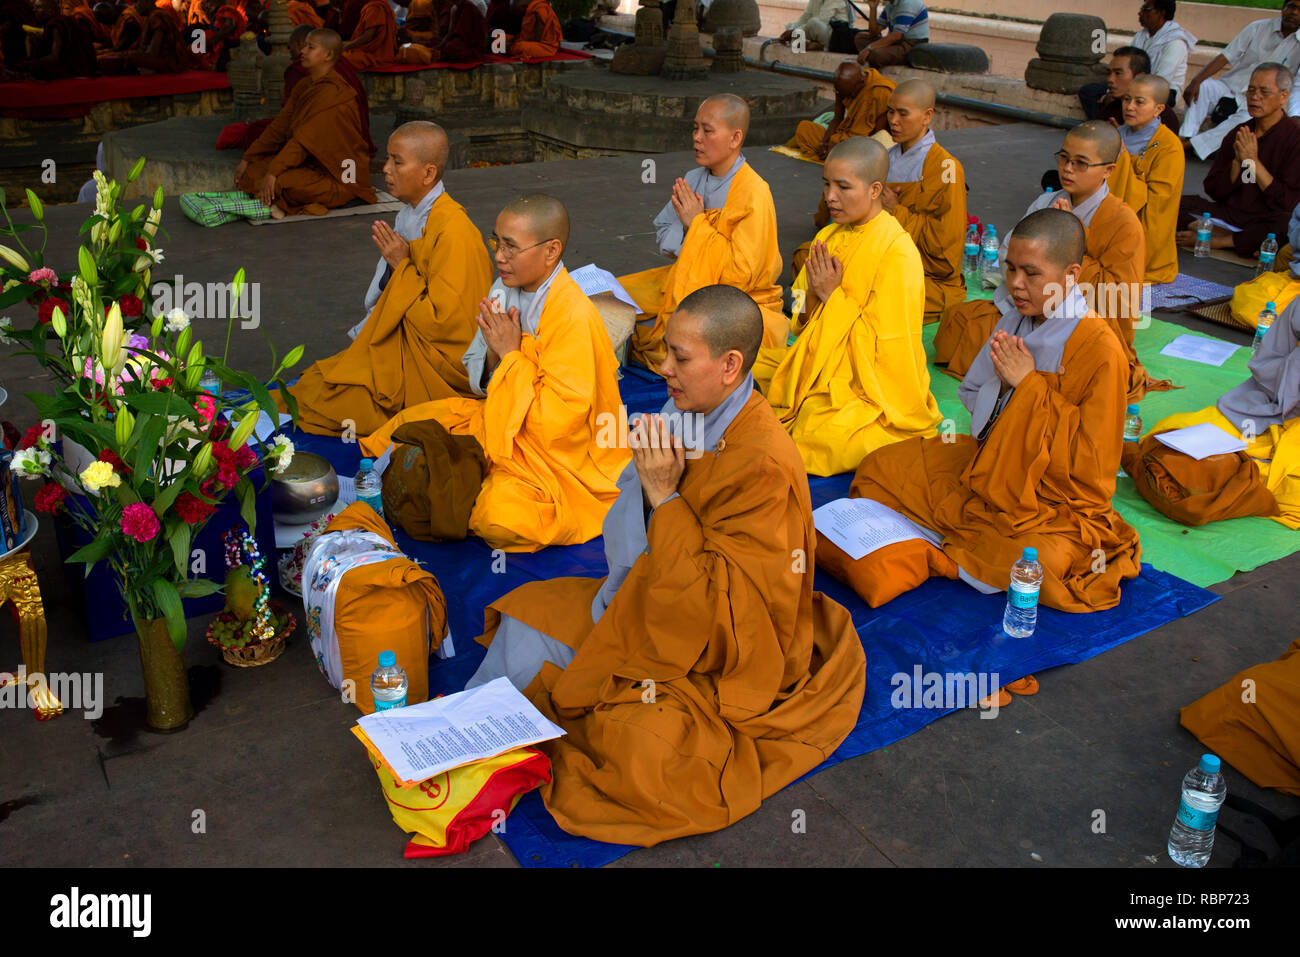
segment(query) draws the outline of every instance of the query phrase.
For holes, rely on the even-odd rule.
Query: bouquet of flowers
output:
[[[263,462],[271,472],[285,469],[294,453],[291,441],[280,435],[268,446],[254,440],[254,426],[263,410],[275,420],[278,410],[263,379],[226,365],[235,309],[226,328],[226,355],[208,354],[183,310],[148,317],[149,272],[163,254],[153,246],[161,216],[161,189],[147,214],[142,205],[127,214],[117,209],[121,188],[98,173],[97,209],[82,228],[77,269],[65,278],[43,264],[44,238],[38,250],[22,243],[0,196],[0,209],[11,226],[0,238],[12,239],[18,248],[0,245],[0,257],[7,265],[0,304],[26,298],[38,311],[30,329],[5,328],[48,373],[54,391],[29,395],[43,421],[29,429],[15,456],[14,469],[23,476],[51,480],[36,494],[35,507],[44,513],[64,510],[92,539],[67,559],[91,566],[104,560],[112,567],[121,595],[143,639],[141,623],[163,621],[178,654],[185,644],[186,623],[181,600],[221,590],[215,582],[191,576],[191,543],[221,502],[233,492],[250,529],[255,525],[254,489],[248,474]],[[283,390],[282,374],[302,358],[301,344],[280,360],[271,346],[271,380]],[[200,388],[206,370],[233,390],[246,389],[247,401],[236,401]],[[43,238],[45,230],[40,202],[28,191],[34,217]],[[245,277],[241,269],[234,279],[235,302]],[[296,421],[296,405],[286,391],[286,405]],[[133,180],[143,168],[143,158],[130,173]]]

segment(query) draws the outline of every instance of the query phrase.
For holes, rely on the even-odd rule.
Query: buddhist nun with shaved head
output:
[[[1184,151],[1176,133],[1160,119],[1168,96],[1169,84],[1164,78],[1150,73],[1133,78],[1122,98],[1123,125],[1117,128],[1123,144],[1115,172],[1109,179],[1109,190],[1135,212],[1144,231],[1145,247],[1144,281],[1150,283],[1170,283],[1178,276],[1178,259],[1175,238],[1186,163]]]
[[[942,537],[942,550],[958,564],[967,582],[988,593],[1007,588],[1011,567],[1026,547],[1035,547],[1044,570],[1040,601],[1050,607],[1075,613],[1110,608],[1119,603],[1121,581],[1140,574],[1140,547],[1137,534],[1111,506],[1120,461],[1129,371],[1123,346],[1109,324],[1089,309],[1077,285],[1086,253],[1085,231],[1077,216],[1055,208],[1031,212],[1015,228],[1005,255],[1007,304],[960,386],[960,398],[972,415],[971,434],[908,440],[867,455],[857,471],[849,494],[882,502]]]
[[[499,276],[478,306],[477,330],[461,361],[475,398],[452,397],[410,406],[360,443],[364,452],[378,457],[389,446],[395,430],[407,422],[435,421],[453,435],[471,435],[481,448],[488,468],[468,521],[468,529],[494,548],[532,552],[544,546],[583,543],[597,536],[618,491],[616,483],[630,457],[625,442],[600,439],[601,424],[617,420],[621,404],[617,381],[618,362],[600,313],[569,275],[561,259],[569,237],[569,216],[562,202],[550,196],[537,193],[511,201],[498,215],[490,242]],[[436,509],[445,504],[436,499],[429,504]]]
[[[1085,229],[1086,245],[1077,282],[1090,307],[1110,323],[1129,360],[1128,402],[1137,402],[1149,391],[1171,389],[1170,382],[1150,380],[1133,344],[1144,298],[1142,283],[1146,263],[1144,231],[1135,213],[1109,190],[1108,178],[1114,171],[1122,149],[1120,134],[1108,122],[1087,121],[1070,130],[1055,158],[1063,190],[1044,193],[1031,203],[1025,215],[1049,207],[1072,212]],[[995,290],[993,302],[980,300],[958,303],[947,310],[934,339],[936,361],[947,366],[948,373],[960,378],[971,366],[1000,318],[1012,304],[1005,281]]]
[[[355,341],[340,353],[312,365],[290,389],[299,405],[299,427],[316,434],[370,434],[407,407],[441,398],[476,395],[461,360],[478,330],[476,316],[492,282],[492,267],[481,236],[462,206],[448,195],[442,180],[448,159],[448,139],[442,128],[424,120],[398,126],[389,140],[384,171],[387,189],[405,204],[392,227],[385,221],[374,222],[371,236],[380,257],[365,297],[365,320],[354,329]]]
[[[729,286],[709,285],[684,298],[668,321],[664,366],[670,397],[660,413],[636,418],[623,439],[633,450],[603,528],[607,578],[562,578],[524,585],[490,605],[485,614],[487,654],[469,688],[505,675],[567,734],[545,745],[554,773],[541,795],[562,829],[598,840],[647,846],[681,836],[718,830],[757,810],[761,801],[828,758],[857,723],[865,687],[865,655],[847,610],[813,589],[815,535],[807,479],[794,444],[754,386],[750,371],[764,331],[760,309],[747,294]]]
[[[932,394],[922,335],[925,288],[921,257],[906,230],[883,209],[881,198],[890,163],[885,149],[870,138],[855,137],[832,148],[824,166],[824,198],[834,222],[819,232],[793,287],[795,344],[762,349],[753,373],[785,430],[792,436],[809,474],[828,475],[854,470],[866,454],[882,446],[911,437],[934,435],[941,416]]]
[[[778,247],[775,211],[769,185],[751,168],[740,151],[751,119],[745,100],[730,93],[704,99],[696,114],[693,127],[693,142],[696,167],[674,182],[671,198],[654,220],[659,250],[674,263],[622,277],[619,281],[636,302],[640,313],[631,341],[630,356],[651,370],[657,370],[665,355],[664,337],[668,319],[683,299],[698,288],[715,283],[731,285],[749,294],[759,304],[764,320],[763,345],[783,345],[790,329],[782,310],[782,290],[778,282],[783,267]]]
[[[930,128],[935,106],[935,89],[923,79],[909,79],[901,83],[891,96],[887,110],[888,129],[895,143],[889,150],[888,181],[882,195],[883,206],[911,236],[920,253],[925,276],[925,323],[937,322],[948,308],[964,301],[965,289],[961,268],[967,223],[965,178],[961,163],[937,143]]]
[[[300,213],[319,215],[357,199],[371,204],[377,199],[369,177],[370,146],[362,129],[356,91],[334,68],[343,44],[336,31],[312,30],[298,59],[309,76],[296,84],[279,114],[244,154],[235,174],[235,186],[269,206],[274,217]]]

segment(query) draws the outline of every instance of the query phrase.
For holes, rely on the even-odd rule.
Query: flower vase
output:
[[[147,724],[153,731],[170,732],[183,730],[193,716],[188,678],[182,653],[177,650],[171,638],[165,619],[137,619],[133,620],[137,633],[146,696]]]

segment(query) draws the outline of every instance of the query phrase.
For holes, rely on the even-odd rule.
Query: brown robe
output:
[[[920,180],[912,182],[891,182],[886,185],[898,192],[898,202],[892,214],[912,238],[921,256],[925,279],[924,323],[937,322],[949,308],[964,301],[965,285],[961,269],[967,225],[966,189],[963,166],[936,142],[927,151]]]
[[[362,45],[344,51],[343,56],[359,71],[395,63],[397,30],[395,15],[387,0],[371,0],[361,8],[358,21],[350,39],[354,39],[372,28],[376,31],[372,39]]]
[[[372,204],[378,197],[369,182],[369,151],[361,131],[356,91],[333,69],[319,80],[299,82],[276,118],[244,155],[249,164],[236,186],[256,197],[268,172],[277,177],[275,204],[292,215],[311,203],[334,208],[356,199]]]
[[[865,689],[865,655],[847,610],[812,588],[816,541],[807,481],[797,450],[760,393],[752,393],[714,450],[688,461],[675,498],[658,506],[648,525],[649,548],[635,563],[595,626],[590,609],[602,580],[569,577],[524,585],[488,606],[486,643],[505,613],[576,649],[576,656],[563,671],[548,662],[525,693],[567,735],[543,746],[552,760],[553,778],[541,791],[548,809],[563,829],[593,839],[649,846],[671,838],[718,830],[757,810],[761,801],[828,758],[856,725]]]
[[[1008,586],[1011,568],[1026,547],[1036,547],[1044,572],[1039,602],[1049,607],[1076,613],[1111,608],[1120,601],[1120,580],[1138,576],[1141,551],[1137,533],[1111,506],[1120,461],[1128,368],[1124,350],[1108,323],[1090,313],[1081,319],[1065,346],[1060,370],[1031,372],[1016,389],[982,443],[967,435],[906,440],[869,454],[857,470],[849,495],[877,500],[943,536],[943,550],[977,580],[1000,589]]]
[[[1151,382],[1132,345],[1140,306],[1140,291],[1145,264],[1145,237],[1140,223],[1133,211],[1112,193],[1102,201],[1086,230],[1086,252],[1078,281],[1081,286],[1099,290],[1094,310],[1108,322],[1118,338],[1128,362],[1127,402],[1137,402],[1151,389],[1168,389],[1169,382]],[[942,318],[934,340],[935,362],[947,365],[947,372],[957,378],[963,377],[997,324],[1000,314],[996,304],[987,300],[972,300],[954,305]],[[1125,293],[1111,298],[1106,294],[1111,291]]]
[[[866,86],[846,104],[843,119],[828,138],[830,148],[853,136],[868,136],[885,128],[886,107],[897,83],[874,68],[868,68],[863,71]],[[828,129],[812,121],[800,121],[793,138],[784,145],[799,150],[807,159],[822,162],[818,152]]]

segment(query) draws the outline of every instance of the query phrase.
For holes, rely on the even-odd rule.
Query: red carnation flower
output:
[[[173,377],[168,377],[160,379],[156,377],[151,377],[150,381],[152,386],[156,390],[160,390],[170,388],[173,384]]]
[[[106,462],[112,465],[115,471],[121,474],[129,474],[130,471],[121,458],[116,453],[109,449],[105,449],[100,452],[97,461]]]
[[[250,446],[244,445],[235,453],[234,460],[235,467],[242,470],[250,468],[257,464],[258,460],[257,455]]]
[[[215,513],[216,508],[189,492],[183,492],[176,498],[175,509],[178,515],[188,524],[192,525],[202,521]]]
[[[64,300],[54,297],[50,297],[41,302],[38,312],[38,318],[41,324],[49,324],[52,320],[54,310],[56,306],[61,309],[64,314],[65,318],[70,314],[70,309],[68,305]]]
[[[233,489],[240,479],[239,472],[232,466],[224,463],[219,466],[216,476],[217,483],[227,490]]]
[[[62,486],[56,483],[47,483],[37,492],[34,498],[34,506],[37,511],[48,514],[53,514],[63,505],[68,493]]]
[[[135,243],[137,249],[143,251],[147,251],[148,247],[147,242],[143,236],[136,238]]]
[[[119,298],[119,305],[121,313],[125,318],[137,318],[141,316],[143,312],[143,304],[139,298],[130,294],[125,294]]]
[[[42,424],[38,424],[31,427],[27,430],[18,446],[20,450],[34,447],[43,436],[44,430]]]

